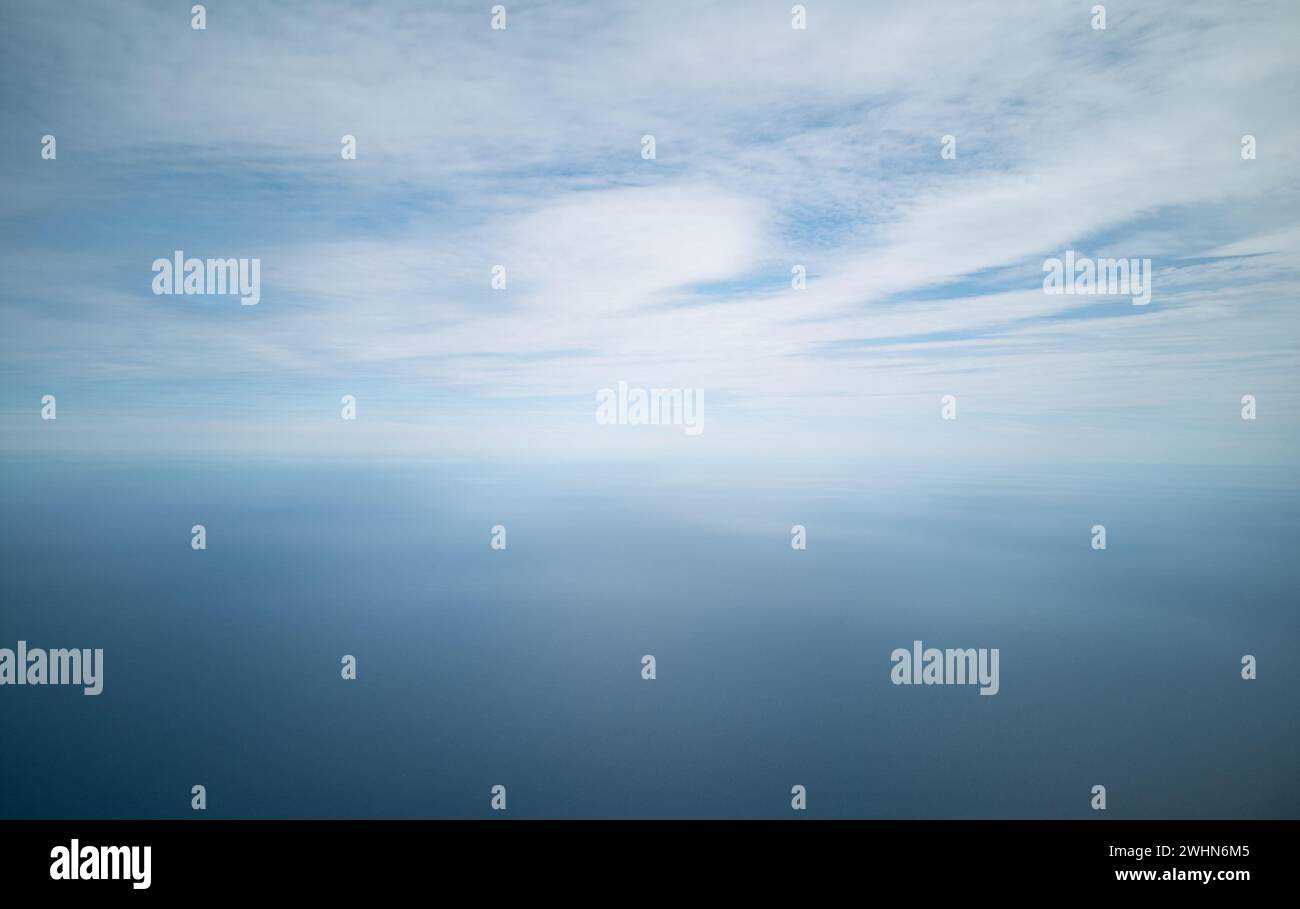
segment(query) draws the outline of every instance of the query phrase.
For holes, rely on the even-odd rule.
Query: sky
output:
[[[1090,787],[1109,785],[1112,817],[1295,816],[1295,703],[1300,520],[1300,183],[1300,3],[1108,2],[1102,30],[1092,0],[806,2],[806,29],[792,28],[791,2],[514,2],[495,30],[491,3],[207,2],[205,29],[191,28],[192,2],[0,3],[0,645],[102,646],[108,658],[103,696],[27,688],[12,705],[21,735],[0,759],[1,816],[191,816],[191,785],[209,785],[212,816],[483,816],[489,785],[508,781],[515,816],[787,816],[791,784],[807,784],[821,817],[1091,817]],[[890,653],[919,639],[935,647],[1000,648],[1000,693],[892,685]],[[175,253],[260,262],[259,297],[154,294],[154,264]],[[1151,261],[1151,299],[1045,293],[1044,264],[1066,256]],[[596,401],[619,384],[702,393],[702,427],[602,425]],[[643,654],[659,660],[654,684],[640,675]],[[345,653],[362,667],[353,681],[338,674]],[[1242,678],[1243,654],[1258,658],[1259,678]]]
[[[0,5],[0,193],[0,453],[312,459],[538,458],[747,457],[1295,466],[1300,436],[1295,282],[1300,263],[1298,6],[1285,2],[1109,2],[1102,31],[1087,2],[866,3],[807,2],[807,29],[792,29],[789,3],[507,3],[506,29],[492,29],[489,3],[207,3],[207,29],[191,29],[189,3]],[[259,257],[262,301],[245,308],[232,296],[154,296],[150,263],[179,249],[198,257]],[[595,393],[618,384],[705,390],[704,433],[597,425]],[[1065,254],[1152,259],[1152,303],[1043,293],[1043,262]],[[42,395],[57,395],[58,421],[39,420]],[[357,396],[357,421],[339,420],[343,394]],[[1243,394],[1257,397],[1258,420],[1240,419]],[[957,397],[958,420],[940,420],[940,399]],[[356,160],[340,156],[341,136],[356,136]],[[45,134],[57,137],[57,159],[40,156]],[[491,288],[492,266],[506,267],[507,288]],[[1242,159],[1242,136],[1255,136],[1257,158]],[[806,288],[791,287],[792,267],[806,268]],[[955,137],[956,158],[941,157],[943,136]],[[655,158],[642,157],[644,135],[655,136]]]

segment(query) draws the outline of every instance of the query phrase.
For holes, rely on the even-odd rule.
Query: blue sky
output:
[[[491,30],[487,4],[209,3],[207,30],[191,30],[187,4],[7,4],[0,10],[1,132],[0,451],[143,454],[202,451],[266,457],[472,457],[528,451],[555,458],[639,455],[928,458],[1295,464],[1300,430],[1295,282],[1300,263],[1296,94],[1300,14],[1292,3],[1109,3],[1106,31],[1091,29],[1090,3],[808,3],[808,30],[791,30],[788,3],[508,3],[508,29]],[[617,382],[706,389],[703,436],[596,426],[594,393]],[[1070,249],[1089,256],[1151,257],[1155,272],[1152,304],[1042,293],[1042,261]],[[263,300],[249,308],[228,297],[154,297],[149,263],[177,248],[196,256],[260,257]],[[38,420],[40,395],[59,396],[58,424]],[[359,397],[357,423],[339,421],[339,397]],[[939,421],[941,395],[959,397],[959,421]],[[1257,396],[1260,419],[1242,423],[1239,398]],[[357,136],[358,160],[340,159],[341,135]],[[41,135],[57,136],[57,160],[40,159]],[[508,290],[489,289],[494,264],[507,266]],[[807,290],[790,289],[791,266],[808,268]],[[1257,137],[1258,159],[1241,160],[1242,135]],[[956,136],[957,160],[940,159],[942,136]],[[657,159],[641,158],[642,135],[656,136]]]

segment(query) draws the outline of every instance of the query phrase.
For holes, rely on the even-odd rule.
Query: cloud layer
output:
[[[540,451],[630,453],[686,444],[641,434],[600,432],[593,419],[595,389],[617,383],[706,388],[710,423],[695,450],[871,453],[1294,463],[1300,437],[1297,185],[1296,62],[1300,15],[1292,3],[1108,3],[1107,29],[1093,30],[1089,3],[812,3],[806,32],[790,29],[789,4],[511,4],[504,32],[481,6],[211,3],[205,32],[171,5],[8,5],[0,14],[4,66],[3,183],[4,447],[31,449],[34,400],[51,391],[88,431],[59,427],[69,448],[230,447],[245,451],[509,452],[523,436]],[[148,263],[179,248],[198,256],[260,256],[263,302],[244,310],[227,298],[153,297]],[[1070,248],[1095,256],[1151,257],[1156,271],[1152,305],[1043,294],[1041,262]],[[339,394],[358,394],[364,418],[344,440],[336,423]],[[1260,399],[1260,420],[1244,434],[1237,401],[1248,392]],[[938,421],[941,394],[959,396],[959,428]],[[57,135],[58,160],[40,160],[40,136]],[[357,136],[358,160],[340,159],[342,135]],[[507,290],[490,289],[492,266],[506,267]],[[1257,137],[1258,159],[1241,159],[1244,134]],[[942,136],[956,137],[957,159],[940,158]],[[792,266],[807,268],[807,289],[791,288]],[[656,137],[656,159],[641,157],[645,134]]]

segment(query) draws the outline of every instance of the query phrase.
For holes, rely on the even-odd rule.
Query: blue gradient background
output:
[[[869,480],[773,473],[705,482],[649,461],[626,469],[542,470],[522,464],[346,467],[62,461],[5,463],[0,575],[6,646],[20,633],[33,646],[103,646],[105,693],[53,687],[6,691],[0,815],[14,817],[186,817],[191,784],[208,786],[208,817],[483,817],[492,784],[509,786],[509,816],[788,817],[790,785],[807,785],[812,817],[1085,817],[1092,783],[1108,785],[1110,817],[1271,817],[1297,814],[1296,546],[1300,499],[1275,471],[1178,468],[1063,468],[1039,473],[905,472]],[[1000,647],[1001,693],[982,698],[974,687],[892,687],[887,654],[917,637],[931,645]],[[187,530],[197,513],[207,518],[209,550],[191,552]],[[1086,531],[1104,510],[1110,548],[1093,552]],[[789,524],[809,525],[809,550],[790,549]],[[488,527],[509,527],[509,549],[489,550]],[[357,655],[359,679],[339,679],[340,654]],[[1259,657],[1259,679],[1239,679],[1241,654]],[[639,679],[641,654],[657,655],[658,680]]]

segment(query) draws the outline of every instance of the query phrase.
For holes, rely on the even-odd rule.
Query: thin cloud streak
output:
[[[382,427],[394,450],[423,451],[430,434],[507,450],[510,436],[480,424],[521,425],[590,453],[621,445],[534,418],[538,410],[589,419],[590,395],[613,382],[709,389],[713,446],[801,448],[780,425],[852,448],[923,454],[932,443],[938,394],[968,396],[989,426],[986,454],[1062,456],[1035,428],[1076,406],[1095,431],[1079,456],[1184,459],[1189,451],[1242,460],[1294,462],[1300,417],[1294,378],[1300,337],[1292,303],[1297,272],[1295,65],[1300,18],[1289,4],[1153,4],[1112,12],[1104,33],[1070,5],[815,4],[807,33],[793,32],[782,9],[768,17],[722,5],[611,4],[513,10],[507,32],[493,33],[481,8],[360,7],[339,3],[292,9],[223,3],[202,34],[163,8],[8,8],[2,13],[9,72],[5,125],[3,290],[6,448],[21,449],[32,395],[127,381],[123,397],[185,377],[214,399],[276,393],[296,408],[318,387],[327,420],[335,388],[405,402]],[[174,249],[263,259],[263,302],[251,312],[203,298],[153,297],[147,264]],[[1084,255],[1155,256],[1153,304],[1043,295],[1041,262],[1069,247]],[[201,415],[164,391],[157,402],[204,437],[248,451],[312,451],[309,410],[294,433],[234,423],[206,433]],[[1253,440],[1220,440],[1236,399],[1249,391],[1269,403]],[[35,139],[57,133],[59,160],[40,162]],[[1140,412],[1152,427],[1136,449],[1126,419]],[[357,135],[358,160],[339,160],[339,136]],[[1259,160],[1240,159],[1243,134],[1258,136]],[[958,159],[940,160],[939,139],[956,135]],[[642,160],[640,137],[655,134],[659,157]],[[807,290],[790,288],[791,266],[808,268]],[[495,264],[507,267],[508,290],[488,286]],[[103,437],[145,438],[105,420]],[[870,437],[888,425],[902,437],[887,447]]]

